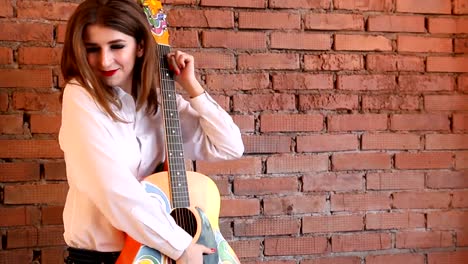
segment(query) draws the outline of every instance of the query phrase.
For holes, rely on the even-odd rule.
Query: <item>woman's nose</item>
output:
[[[100,66],[104,69],[106,69],[106,67],[110,66],[112,62],[113,57],[112,56],[111,52],[104,50],[102,51],[101,51],[99,59]]]

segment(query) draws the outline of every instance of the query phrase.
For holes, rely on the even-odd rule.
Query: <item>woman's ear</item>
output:
[[[137,45],[137,54],[136,54],[138,58],[142,57],[144,54],[144,45],[143,41]]]

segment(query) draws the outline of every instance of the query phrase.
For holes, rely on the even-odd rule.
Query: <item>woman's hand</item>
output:
[[[184,252],[178,260],[176,260],[176,264],[203,264],[203,254],[211,254],[215,252],[215,250],[199,244],[190,244],[189,246]]]
[[[194,60],[193,56],[183,52],[179,51],[168,53],[167,57],[169,68],[173,73],[175,77],[175,81],[181,85],[183,89],[187,91],[190,97],[195,97],[205,92],[201,85],[196,78],[195,73]]]

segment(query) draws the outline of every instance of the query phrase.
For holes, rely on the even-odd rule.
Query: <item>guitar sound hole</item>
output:
[[[197,226],[196,219],[194,215],[189,209],[185,208],[175,208],[171,213],[171,215],[175,220],[177,224],[193,237],[194,236],[195,236],[197,230]]]

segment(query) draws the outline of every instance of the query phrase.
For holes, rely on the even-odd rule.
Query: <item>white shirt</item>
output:
[[[115,88],[123,106],[121,110],[114,109],[118,115],[130,122],[126,123],[113,121],[98,105],[84,88],[72,81],[66,85],[63,96],[62,111],[62,122],[59,134],[59,144],[64,153],[69,189],[63,214],[65,243],[72,247],[106,252],[123,250],[125,232],[138,242],[158,250],[172,259],[177,259],[190,244],[192,237],[176,224],[160,203],[146,193],[140,181],[145,177],[153,173],[157,165],[164,161],[165,153],[164,133],[161,109],[154,115],[147,115],[143,108],[137,111],[132,97],[119,88]],[[243,154],[244,148],[239,130],[230,117],[206,92],[205,93],[187,101],[178,95],[177,102],[184,146],[185,158],[196,160],[213,160],[238,158]]]

